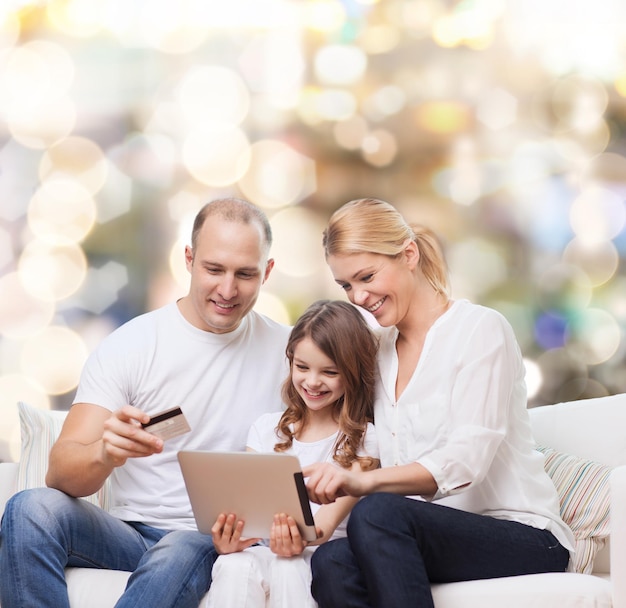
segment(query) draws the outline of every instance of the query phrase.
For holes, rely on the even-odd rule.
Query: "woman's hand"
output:
[[[308,478],[306,483],[309,499],[317,504],[326,504],[334,502],[337,498],[348,495],[355,497],[360,497],[367,493],[364,475],[367,474],[360,471],[353,471],[341,468],[328,463],[317,463],[303,468],[303,477]]]
[[[307,541],[302,538],[298,527],[294,518],[281,512],[281,514],[275,514],[270,534],[270,548],[272,552],[281,557],[293,557],[301,554],[307,545]]]
[[[244,522],[237,519],[235,514],[226,514],[222,513],[218,517],[211,530],[214,546],[219,554],[225,554],[239,552],[262,540],[258,538],[246,538],[242,539],[241,536],[244,526]]]

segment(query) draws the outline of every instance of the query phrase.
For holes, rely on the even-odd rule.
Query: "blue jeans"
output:
[[[197,608],[211,581],[211,570],[217,555],[210,536],[194,531],[168,531],[133,522],[124,522],[93,505],[50,488],[40,488],[16,493],[7,504],[0,529],[0,603],[3,607],[36,608],[69,608],[64,572],[65,567],[72,566],[132,571],[124,594],[116,604],[116,608],[147,606],[181,608]]]
[[[462,581],[566,570],[570,554],[550,532],[519,523],[475,514],[431,503],[409,499],[398,495],[379,493],[363,498],[352,510],[348,524],[348,537],[322,544],[312,557],[312,593],[321,608],[434,608],[429,584]]]

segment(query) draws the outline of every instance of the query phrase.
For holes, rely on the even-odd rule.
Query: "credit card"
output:
[[[145,430],[159,437],[165,441],[190,431],[191,429],[180,407],[178,406],[162,412],[151,417],[149,422],[141,425]]]

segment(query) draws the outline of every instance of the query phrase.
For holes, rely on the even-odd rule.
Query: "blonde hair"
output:
[[[409,239],[416,242],[420,255],[419,266],[424,276],[436,292],[449,296],[448,271],[439,240],[433,231],[421,225],[409,225],[400,213],[391,205],[384,201],[372,198],[364,198],[348,202],[338,209],[331,217],[323,235],[323,245],[326,258],[333,255],[348,255],[358,253],[371,253],[397,258],[404,250]]]

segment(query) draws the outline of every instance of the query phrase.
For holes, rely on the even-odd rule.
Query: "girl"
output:
[[[380,377],[375,403],[375,418],[382,468],[372,471],[348,471],[321,464],[305,468],[310,498],[327,505],[340,496],[365,496],[352,512],[346,537],[321,546],[312,559],[313,595],[321,607],[433,607],[429,584],[566,570],[574,537],[560,517],[556,489],[543,469],[543,457],[535,450],[528,417],[522,357],[511,326],[497,311],[449,297],[446,267],[436,238],[429,230],[409,225],[390,204],[374,199],[361,199],[346,204],[332,215],[323,239],[327,261],[335,279],[353,303],[369,311],[382,327],[378,357]]]
[[[317,462],[326,462],[343,470],[368,470],[378,466],[378,450],[371,419],[375,385],[376,339],[358,309],[345,301],[318,301],[309,307],[294,326],[285,351],[290,365],[290,376],[283,385],[284,412],[264,415],[255,422],[249,433],[247,450],[284,452],[297,455],[303,466]],[[345,519],[358,498],[342,497],[326,506],[312,505],[319,539],[307,546],[293,518],[286,514],[275,514],[268,546],[251,546],[259,539],[241,539],[244,522],[236,521],[236,514],[221,514],[212,530],[215,547],[220,555],[213,569],[213,580],[209,596],[209,606],[216,608],[253,607],[265,608],[267,602],[272,608],[315,607],[310,591],[311,576],[309,562],[316,545],[345,536]]]

